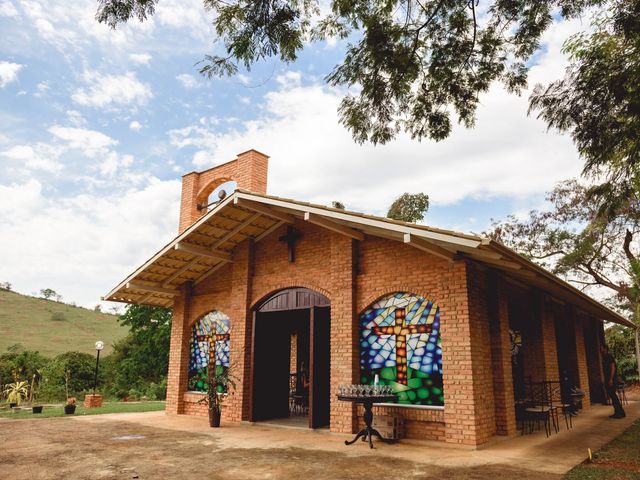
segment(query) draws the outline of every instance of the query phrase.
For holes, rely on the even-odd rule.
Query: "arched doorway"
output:
[[[297,425],[308,424],[309,428],[329,426],[330,385],[330,301],[324,295],[306,288],[290,288],[277,292],[258,303],[254,310],[251,371],[252,399],[251,421],[295,418]]]

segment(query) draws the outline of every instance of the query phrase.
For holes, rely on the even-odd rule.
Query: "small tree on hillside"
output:
[[[50,288],[40,289],[40,295],[44,298],[48,300],[49,300],[58,296],[57,292]]]

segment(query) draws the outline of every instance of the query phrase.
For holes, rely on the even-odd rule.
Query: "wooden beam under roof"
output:
[[[412,246],[418,249],[439,257],[447,260],[452,261],[456,258],[456,254],[450,251],[436,245],[424,239],[415,236],[410,233],[404,233],[404,243]]]
[[[258,212],[248,217],[234,228],[218,239],[216,241],[210,248],[210,250],[214,251],[235,235],[240,233],[242,229],[248,226],[262,215]],[[196,257],[179,269],[163,282],[163,287],[167,287],[173,280],[182,274],[195,264],[197,263],[199,257]]]
[[[175,250],[180,251],[203,257],[211,258],[216,260],[220,260],[228,262],[232,262],[232,258],[231,254],[226,253],[217,251],[210,250],[204,247],[184,242],[177,242],[174,247]]]
[[[354,229],[337,223],[331,220],[309,212],[304,212],[304,220],[311,223],[354,239],[362,241],[365,237],[363,233]]]
[[[234,205],[238,205],[238,206],[252,210],[255,212],[259,212],[263,214],[279,220],[289,224],[294,223],[295,219],[293,215],[278,211],[266,205],[248,200],[243,199],[236,197],[234,200]]]
[[[156,293],[166,295],[176,296],[180,294],[179,290],[163,288],[162,286],[147,284],[136,282],[129,282],[125,285],[127,289],[139,290],[152,293]]]

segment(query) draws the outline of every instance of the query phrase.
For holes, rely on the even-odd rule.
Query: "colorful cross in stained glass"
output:
[[[215,360],[216,351],[215,346],[216,342],[221,342],[226,341],[230,339],[230,333],[225,334],[205,335],[198,335],[195,339],[199,342],[208,342],[209,346],[209,365],[215,365],[216,358]]]
[[[384,326],[374,326],[372,330],[374,334],[379,336],[386,335],[394,335],[396,338],[396,381],[407,386],[407,350],[406,345],[408,336],[415,334],[430,334],[433,326],[424,324],[410,325],[405,325],[406,313],[405,308],[397,308],[395,311],[395,321],[394,325]]]

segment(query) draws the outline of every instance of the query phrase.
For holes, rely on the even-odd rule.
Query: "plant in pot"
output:
[[[6,385],[3,391],[4,395],[6,396],[11,408],[19,406],[21,402],[27,398],[29,393],[29,387],[27,381],[16,381]]]
[[[75,397],[68,397],[66,403],[64,407],[64,410],[65,414],[74,414],[76,409],[76,403],[77,401]]]
[[[36,368],[36,372],[33,374],[30,391],[30,402],[32,406],[32,413],[37,414],[42,413],[43,407],[44,406],[36,404],[36,399],[38,392],[39,385],[42,378],[42,371],[37,369]]]
[[[226,398],[236,387],[235,383],[236,379],[233,375],[231,366],[227,367],[216,364],[214,368],[208,368],[206,384],[207,384],[207,395],[198,402],[204,403],[208,405],[209,422],[211,427],[219,427],[223,404]]]
[[[70,397],[69,392],[70,370],[65,370],[65,392],[67,400],[65,405],[64,410],[65,414],[74,414],[76,409],[76,403],[77,401],[75,397]]]

